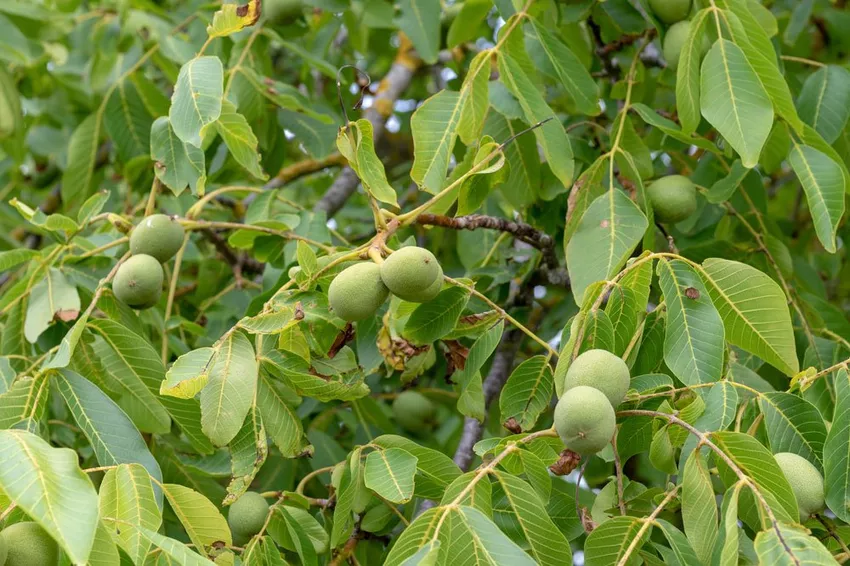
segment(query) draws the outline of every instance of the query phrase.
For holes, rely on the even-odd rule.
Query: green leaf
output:
[[[162,514],[155,495],[151,479],[146,469],[138,464],[122,464],[115,468],[107,471],[101,483],[99,493],[99,509],[102,520],[109,525],[109,532],[116,543],[137,563],[142,562],[150,547],[150,542],[134,529],[125,525],[141,526],[154,530],[158,529],[162,522]]]
[[[417,474],[415,478],[415,495],[422,498],[438,500],[442,498],[444,490],[463,473],[450,458],[441,452],[422,446],[413,441],[403,437],[392,435],[383,435],[371,441],[376,445],[385,449],[394,448],[400,448],[411,454],[417,458]]]
[[[462,506],[454,512],[456,516],[452,516],[452,523],[455,529],[450,544],[445,547],[448,556],[460,556],[462,552],[472,552],[477,563],[494,564],[510,564],[514,566],[530,566],[538,563],[534,560],[500,530],[491,520],[478,510],[472,507]]]
[[[437,60],[441,37],[440,30],[440,24],[441,6],[438,0],[400,0],[397,4],[398,14],[395,25],[410,39],[418,54],[427,64],[434,64]]]
[[[577,229],[567,243],[567,265],[571,281],[572,290],[577,304],[583,304],[585,291],[590,285],[598,281],[607,281],[619,271],[640,241],[648,226],[648,221],[639,208],[619,189],[610,189],[604,194],[595,199],[584,213]]]
[[[700,11],[690,20],[688,37],[682,47],[677,71],[676,88],[676,103],[682,132],[686,135],[694,133],[700,121],[700,63],[703,47],[703,39],[706,33],[704,29],[711,12],[708,8]]]
[[[501,471],[493,472],[500,483],[505,497],[530,547],[530,552],[538,564],[555,566],[572,564],[572,555],[569,543],[552,521],[544,507],[544,502],[536,492],[524,481],[514,476]]]
[[[355,381],[328,379],[309,373],[310,365],[297,356],[272,351],[264,354],[262,358],[263,367],[273,375],[278,377],[300,394],[321,401],[337,400],[346,401],[354,400],[369,394],[370,388],[360,379]]]
[[[533,428],[540,414],[547,408],[553,393],[553,376],[547,356],[539,355],[526,360],[514,369],[507,381],[500,395],[499,400],[501,419],[503,423],[512,418],[517,421],[522,431],[526,431]]]
[[[342,464],[344,467],[337,494],[337,501],[333,514],[333,523],[330,540],[330,547],[334,549],[347,540],[354,527],[354,507],[360,487],[363,486],[363,467],[360,460],[361,456],[361,448],[357,447],[350,454],[347,460]]]
[[[383,164],[375,152],[372,125],[367,119],[361,119],[354,122],[349,123],[347,127],[340,129],[337,139],[337,146],[357,174],[367,192],[375,199],[397,207],[397,197],[395,191],[388,182]]]
[[[725,17],[733,42],[741,48],[772,102],[777,114],[786,120],[791,127],[798,131],[802,128],[803,123],[797,113],[788,84],[778,66],[776,53],[769,37],[756,20],[749,0],[719,0],[719,4],[727,4],[732,11],[722,12]]]
[[[422,344],[428,344],[446,335],[453,330],[469,299],[469,291],[461,287],[451,287],[444,290],[434,299],[418,306],[409,317],[404,329],[404,335],[409,339]]]
[[[725,347],[724,340],[724,325],[720,315],[708,296],[701,280],[694,269],[681,260],[660,260],[657,269],[668,314],[664,347],[664,359],[672,372],[683,384],[692,385],[717,381],[721,377]]]
[[[165,375],[165,380],[161,382],[159,390],[160,394],[184,399],[190,399],[203,389],[207,382],[215,353],[213,348],[205,347],[190,351],[180,356],[167,371]]]
[[[182,141],[196,147],[200,147],[203,136],[207,127],[218,119],[222,111],[223,79],[223,70],[221,60],[214,56],[203,56],[192,59],[181,67],[175,86],[168,117],[174,133]]]
[[[788,159],[804,189],[817,236],[824,248],[831,253],[836,252],[836,232],[845,208],[844,196],[845,190],[845,179],[841,166],[828,155],[808,145],[802,145],[794,141]]]
[[[419,186],[434,195],[443,188],[450,160],[457,136],[457,131],[462,111],[466,105],[468,89],[458,92],[443,90],[427,99],[411,116],[411,127],[414,143],[414,160],[410,175]]]
[[[739,480],[733,486],[728,489],[724,495],[721,511],[723,518],[723,543],[720,553],[720,566],[734,566],[738,564],[739,540],[738,527],[738,504],[741,491],[745,484]]]
[[[171,428],[169,414],[155,394],[164,376],[164,369],[160,358],[148,341],[117,323],[108,319],[89,319],[88,328],[103,340],[94,344],[95,348],[94,352],[98,356],[108,382],[117,393],[116,402],[129,417],[140,431],[152,433],[167,433]]]
[[[838,138],[850,117],[850,71],[837,65],[826,65],[809,75],[804,84],[797,101],[797,107],[800,114],[800,118],[814,128],[829,144],[833,144]]]
[[[561,41],[557,36],[535,19],[531,18],[531,23],[539,41],[558,77],[581,113],[591,116],[599,115],[600,111],[598,88],[595,81],[585,67],[568,46]]]
[[[587,538],[584,548],[586,566],[608,566],[619,563],[624,560],[623,564],[638,564],[637,553],[649,537],[649,529],[644,530],[630,555],[626,557],[626,551],[638,536],[643,521],[636,517],[616,516],[602,523],[593,530]]]
[[[263,172],[258,151],[258,140],[244,116],[238,113],[233,103],[226,99],[222,101],[220,116],[214,123],[216,130],[221,136],[235,160],[257,179],[268,180],[268,175]]]
[[[414,490],[414,478],[416,471],[417,458],[405,450],[398,448],[389,448],[389,449],[373,451],[367,456],[365,464],[365,485],[386,500],[395,503],[405,503],[412,498]]]
[[[141,534],[155,546],[161,550],[163,554],[174,561],[181,566],[217,566],[211,561],[202,557],[177,540],[162,535],[152,530],[141,527],[137,527]]]
[[[7,271],[23,263],[27,262],[40,255],[38,251],[25,248],[19,248],[0,252],[0,271]]]
[[[201,494],[185,486],[176,484],[163,484],[163,490],[170,506],[185,530],[196,549],[202,549],[206,554],[214,547],[214,543],[223,542],[228,545],[232,544],[231,532],[227,522],[214,504]]]
[[[53,447],[40,438],[30,433],[18,430],[2,430],[0,434],[0,461],[5,462],[0,468],[0,490],[31,518],[42,526],[68,555],[72,562],[79,564],[86,563],[93,543],[98,523],[98,497],[91,480],[78,466],[78,456],[73,450]]]
[[[714,492],[709,474],[699,450],[693,450],[687,460],[682,475],[681,490],[682,517],[685,533],[701,563],[710,563],[718,533],[718,511]]]
[[[791,377],[800,371],[787,299],[779,285],[772,279],[760,271],[746,264],[718,258],[709,258],[703,262],[702,274],[709,294],[723,321],[726,340],[730,343],[758,356]]]
[[[247,27],[254,25],[260,17],[261,8],[261,4],[260,0],[247,0],[247,4],[241,5],[233,3],[223,4],[220,9],[214,13],[212,24],[207,27],[207,33],[210,38],[228,36],[238,32]]]
[[[294,516],[294,511],[300,511],[306,514],[311,520],[315,521],[311,516],[302,510],[294,508],[280,507],[278,512],[283,518],[287,540],[290,544],[291,549],[296,551],[301,560],[301,564],[305,566],[317,565],[318,563],[316,552],[313,542],[301,524]]]
[[[755,536],[754,547],[760,563],[780,566],[806,564],[832,564],[837,563],[834,557],[820,541],[809,534],[808,529],[797,525],[780,523],[775,527],[760,532]]]
[[[238,433],[253,403],[258,375],[258,366],[253,346],[244,334],[238,331],[232,333],[218,348],[215,359],[210,369],[208,382],[200,394],[202,430],[215,445],[220,446],[228,444]]]
[[[499,320],[497,324],[493,325],[473,343],[468,352],[465,366],[454,373],[452,379],[459,394],[458,407],[462,414],[482,421],[485,417],[485,411],[480,371],[497,347],[503,334],[504,320]]]
[[[546,102],[538,88],[526,74],[519,62],[502,52],[498,58],[500,78],[519,102],[526,120],[529,124],[534,125],[548,119],[553,118],[533,131],[542,148],[547,161],[552,171],[565,186],[572,185],[574,170],[573,153],[569,138],[560,121]]]
[[[115,144],[121,159],[126,163],[135,157],[149,154],[151,129],[153,118],[146,108],[142,99],[133,83],[128,80],[121,80],[115,84],[112,93],[107,101],[103,117],[105,129],[109,137]]]
[[[749,174],[750,170],[744,167],[740,160],[736,160],[732,165],[730,172],[724,177],[714,183],[705,195],[708,202],[715,204],[721,203],[727,200],[731,197],[741,184],[745,177]]]
[[[295,412],[286,402],[273,383],[264,372],[260,375],[258,383],[257,406],[262,417],[266,432],[273,441],[280,451],[282,456],[289,458],[296,457],[303,452],[304,442],[304,435],[301,420]]]
[[[656,518],[655,525],[661,530],[668,542],[676,560],[681,566],[687,566],[691,565],[698,566],[700,562],[690,544],[684,534],[676,527],[664,519]]]
[[[754,167],[770,132],[773,121],[773,106],[768,95],[740,47],[723,38],[715,43],[704,60],[701,73],[700,100],[702,114],[718,131],[740,156],[744,166],[750,168]]]
[[[819,470],[823,470],[823,448],[828,433],[820,413],[816,407],[807,401],[793,394],[782,392],[768,392],[759,396],[759,406],[764,416],[765,428],[773,453],[791,452],[799,455],[815,465]]]
[[[669,475],[676,474],[677,468],[674,453],[674,447],[671,441],[667,425],[658,429],[653,436],[650,446],[649,453],[649,457],[650,461],[655,468]]]
[[[67,151],[67,161],[68,165],[63,174],[61,188],[62,201],[70,204],[69,208],[75,208],[74,203],[82,202],[90,193],[93,183],[101,130],[101,117],[99,112],[88,116],[78,125],[71,137]]]
[[[824,478],[826,498],[826,502],[832,512],[842,520],[846,522],[850,521],[850,507],[847,503],[850,499],[850,376],[844,367],[838,371],[834,378],[836,400],[832,423],[824,445]]]
[[[141,464],[149,475],[157,480],[162,481],[162,475],[159,465],[150,452],[141,435],[128,417],[114,401],[107,396],[94,384],[73,371],[62,369],[55,373],[56,384],[75,421],[91,444],[99,465],[104,466],[133,463]]]
[[[685,132],[674,122],[665,118],[644,104],[640,103],[635,103],[630,106],[647,124],[656,128],[665,134],[677,140],[690,145],[694,145],[700,148],[713,153],[718,153],[719,151],[717,147],[707,139],[701,137],[697,137]],[[699,114],[697,109],[696,115],[698,120]],[[683,118],[680,113],[680,120]],[[697,86],[698,84],[698,74],[697,76]]]
[[[40,421],[45,413],[49,392],[49,381],[46,375],[42,374],[33,377],[26,377],[18,379],[12,384],[11,388],[0,396],[0,429],[6,429],[11,428],[21,421],[28,420]]]
[[[35,343],[40,335],[48,328],[56,317],[66,320],[73,320],[78,316],[80,308],[80,298],[75,286],[68,281],[62,271],[51,267],[45,272],[44,276],[32,289],[26,313],[24,328],[24,333],[29,343]]]
[[[66,367],[71,363],[71,359],[78,343],[85,330],[89,315],[85,314],[79,318],[63,338],[58,349],[54,355],[44,364],[43,369],[56,369]]]
[[[180,140],[174,132],[168,117],[160,117],[152,124],[150,136],[150,149],[151,157],[155,161],[154,171],[158,179],[170,189],[175,195],[179,195],[188,185],[195,196],[203,195],[205,191],[206,175],[206,169],[204,153],[201,149]]]
[[[781,517],[787,514],[788,518],[799,518],[799,513],[795,497],[788,481],[769,451],[753,437],[743,433],[727,431],[716,431],[709,434],[710,438],[731,460],[740,469],[755,482],[759,489],[764,491],[773,496],[780,507],[772,510]],[[722,460],[718,460],[718,466],[728,470],[727,466]]]

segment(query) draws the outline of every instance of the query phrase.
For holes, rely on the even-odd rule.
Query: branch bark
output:
[[[371,107],[364,112],[364,117],[372,124],[375,143],[383,136],[387,119],[391,116],[395,102],[408,87],[422,63],[413,51],[412,45],[407,38],[402,35],[401,43],[394,61],[388,73],[380,83]],[[345,167],[319,201],[314,205],[314,211],[324,211],[329,218],[335,215],[355,191],[360,183],[359,178],[350,167]]]
[[[558,267],[558,262],[554,252],[554,241],[551,236],[521,221],[513,221],[508,219],[478,214],[456,217],[451,217],[426,213],[417,216],[417,223],[425,225],[431,225],[460,230],[474,230],[480,228],[490,229],[510,233],[520,240],[542,251],[544,264],[548,269],[554,269]]]

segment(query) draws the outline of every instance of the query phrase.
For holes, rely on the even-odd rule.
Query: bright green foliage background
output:
[[[845,204],[850,185],[850,14],[843,0],[695,0],[677,71],[667,68],[660,51],[666,30],[642,0],[252,0],[247,4],[160,0],[1,0],[0,19],[0,526],[33,519],[60,545],[66,563],[100,565],[537,564],[624,565],[830,564],[850,561],[850,333]],[[627,361],[633,378],[611,446],[577,463],[552,430],[552,406],[572,359],[590,348],[605,348]],[[392,298],[375,316],[350,326],[328,310],[327,285],[344,266],[415,242],[433,251],[447,276],[442,293],[421,306]],[[178,256],[165,264],[166,291],[156,307],[136,313],[115,299],[110,283],[127,255],[127,232],[152,211],[175,215],[188,232]],[[656,225],[645,191],[652,179],[675,173],[688,176],[699,190],[697,213],[675,226]],[[793,451],[824,474],[827,511],[801,520],[792,490],[771,454]],[[250,488],[273,504],[262,533],[236,547],[226,520],[229,505]],[[420,391],[437,406],[435,429],[404,432],[392,418],[391,400],[406,387]]]

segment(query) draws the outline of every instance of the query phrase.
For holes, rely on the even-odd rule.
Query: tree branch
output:
[[[423,213],[416,218],[417,223],[425,225],[431,225],[458,230],[474,230],[480,228],[490,229],[510,233],[520,240],[542,251],[544,264],[548,269],[554,269],[558,267],[558,262],[554,252],[554,241],[551,236],[521,221],[514,221],[503,218],[477,214],[457,217],[451,217],[427,213]]]
[[[383,136],[386,120],[391,116],[395,102],[408,87],[415,73],[422,64],[420,59],[414,55],[412,45],[408,39],[402,35],[402,40],[394,61],[388,73],[380,83],[371,107],[364,112],[364,117],[372,124],[375,143]],[[319,201],[314,205],[314,211],[325,211],[328,217],[332,217],[340,210],[347,200],[355,191],[360,183],[358,177],[350,167],[345,167]]]

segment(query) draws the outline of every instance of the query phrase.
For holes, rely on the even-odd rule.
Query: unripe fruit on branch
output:
[[[403,300],[413,302],[423,302],[429,299],[429,292],[433,292],[433,286],[436,280],[442,277],[442,270],[435,256],[429,251],[423,248],[412,246],[399,249],[393,253],[381,264],[381,276],[388,289],[395,295]]]
[[[371,262],[364,262],[350,266],[338,274],[331,283],[328,289],[329,303],[335,314],[346,321],[355,321],[362,320],[374,314],[387,298],[389,293],[381,278],[381,267]]]
[[[164,276],[162,267],[158,260],[148,255],[134,255],[120,266],[113,281],[113,291],[117,299],[129,306],[138,309],[145,309],[154,306],[161,296]]]
[[[650,7],[658,19],[667,24],[672,24],[688,17],[691,7],[691,0],[649,0]]]
[[[235,544],[244,544],[260,531],[265,523],[270,506],[263,496],[256,492],[247,491],[231,505],[228,514],[228,523],[232,532]]]
[[[627,393],[630,383],[630,372],[628,367],[622,359],[607,351],[600,349],[593,349],[582,353],[571,363],[566,374],[564,382],[564,392],[579,386],[589,386],[599,390],[606,396],[613,408],[621,403]]]
[[[41,566],[58,564],[59,548],[57,544],[43,528],[34,522],[22,522],[11,525],[2,531],[2,537],[5,541],[7,548],[7,554],[4,566]]]
[[[555,428],[566,448],[583,455],[591,455],[603,449],[610,441],[615,431],[616,421],[614,410],[605,394],[595,388],[587,386],[577,386],[564,393],[556,405],[554,416]]]
[[[816,467],[804,458],[796,454],[784,452],[773,455],[776,461],[788,481],[797,500],[801,521],[805,521],[809,516],[823,510],[825,506],[824,485],[824,479]]]
[[[668,67],[673,70],[677,70],[682,48],[688,36],[690,27],[689,21],[685,20],[672,25],[667,31],[663,41],[663,54]]]
[[[697,210],[696,186],[686,177],[679,175],[670,175],[659,179],[651,183],[647,189],[647,193],[655,214],[656,219],[663,223],[675,224],[688,218]]]
[[[436,409],[432,402],[426,397],[420,393],[412,390],[408,390],[399,394],[394,401],[392,405],[392,412],[397,423],[404,429],[410,432],[418,433],[431,428],[435,414]]]
[[[162,264],[172,258],[182,246],[184,235],[184,230],[177,220],[169,216],[161,214],[155,214],[144,218],[135,228],[130,235],[130,249],[133,256],[142,254],[154,257]]]

